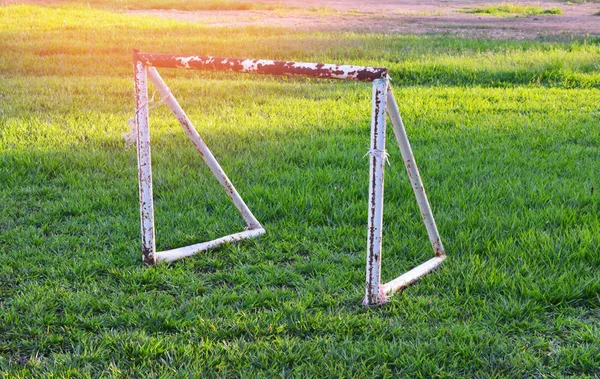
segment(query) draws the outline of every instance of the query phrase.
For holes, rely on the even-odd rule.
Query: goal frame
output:
[[[372,110],[370,148],[368,154],[370,159],[368,229],[366,263],[366,286],[363,304],[367,306],[381,305],[395,292],[409,285],[436,268],[445,260],[446,254],[431,210],[398,107],[391,88],[387,68],[284,61],[228,58],[147,53],[133,50],[136,138],[140,204],[142,259],[147,265],[154,265],[161,261],[171,261],[193,255],[221,244],[259,236],[265,233],[265,229],[251,212],[155,68],[181,68],[201,70],[239,72],[283,76],[298,76],[316,78],[362,81],[372,83]],[[240,213],[247,225],[246,230],[210,241],[160,252],[156,252],[155,237],[148,97],[148,79],[152,82],[210,169]],[[389,117],[434,253],[434,257],[387,283],[381,283],[384,171],[387,160],[386,143],[386,112]]]

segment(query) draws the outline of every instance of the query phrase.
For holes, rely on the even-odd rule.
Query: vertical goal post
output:
[[[368,153],[370,161],[369,181],[367,250],[366,259],[366,289],[363,304],[369,306],[384,304],[390,295],[414,282],[439,266],[446,256],[437,228],[397,105],[390,84],[387,68],[268,60],[243,59],[146,53],[133,50],[135,104],[134,120],[136,129],[141,225],[142,259],[146,264],[153,265],[161,261],[171,261],[190,256],[225,243],[256,237],[264,234],[265,230],[241,197],[157,71],[155,67],[237,72],[283,76],[297,76],[328,79],[354,80],[372,83],[372,108],[370,148]],[[203,159],[236,207],[246,223],[246,230],[210,241],[160,252],[156,252],[149,123],[148,79],[151,81],[200,154]],[[387,283],[381,283],[384,170],[387,161],[386,142],[386,114],[388,115],[434,252],[434,257]]]

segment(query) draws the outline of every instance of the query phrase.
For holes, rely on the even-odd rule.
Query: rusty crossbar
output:
[[[222,244],[263,235],[265,231],[243,200],[154,67],[183,68],[201,70],[210,70],[353,80],[373,82],[370,155],[369,202],[366,265],[366,289],[363,303],[368,306],[384,304],[391,294],[409,285],[438,267],[444,260],[446,256],[398,108],[390,86],[386,68],[263,60],[240,59],[144,53],[134,50],[133,58],[136,112],[134,117],[137,128],[137,143],[143,261],[149,264],[155,264],[160,261],[170,261],[186,257]],[[148,79],[152,82],[192,142],[246,222],[247,230],[210,241],[166,251],[156,252],[154,226],[154,215],[148,110]],[[389,282],[384,284],[380,279],[382,256],[384,169],[387,161],[386,142],[386,112],[390,119],[435,256],[431,259]]]
[[[168,54],[159,54],[140,52],[136,52],[138,58],[144,65],[149,66],[167,68],[182,68],[198,70],[225,71],[251,73],[284,76],[296,76],[350,80],[371,82],[378,79],[386,78],[388,74],[387,68],[377,68],[362,66],[328,64],[285,61],[227,58],[204,56],[187,56]]]

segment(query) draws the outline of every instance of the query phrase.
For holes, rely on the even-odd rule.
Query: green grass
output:
[[[600,226],[599,40],[591,38],[562,41],[511,41],[469,40],[438,36],[314,33],[264,28],[214,28],[118,14],[82,7],[4,6],[0,14],[0,184],[0,369],[4,377],[185,377],[196,376],[489,377],[598,376],[600,364],[600,270],[597,252]],[[181,70],[159,70],[268,234],[256,240],[228,245],[173,264],[147,268],[141,264],[135,151],[122,141],[132,109],[131,48],[148,51],[366,64],[391,67],[392,82],[449,258],[439,270],[376,309],[362,308],[366,233],[370,88],[367,84],[190,72]],[[165,107],[151,110],[157,241],[160,250],[207,240],[243,229],[242,221]],[[391,166],[387,167],[383,279],[389,280],[432,255],[392,134],[388,142]]]
[[[495,16],[504,16],[523,15],[527,16],[540,15],[556,15],[563,14],[563,11],[559,7],[543,8],[536,6],[529,6],[513,4],[509,4],[493,5],[481,7],[477,7],[465,10],[464,12],[467,13],[481,14]]]
[[[596,16],[600,16],[600,10],[596,12],[592,15]]]

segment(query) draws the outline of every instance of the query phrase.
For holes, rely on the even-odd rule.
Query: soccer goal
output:
[[[283,61],[242,59],[146,53],[134,50],[133,59],[134,70],[136,143],[137,147],[142,243],[142,258],[145,263],[153,265],[161,261],[171,261],[190,256],[222,244],[257,237],[266,232],[235,188],[157,71],[155,67],[235,72],[361,81],[372,83],[372,102],[371,135],[369,153],[370,169],[369,174],[368,229],[366,263],[366,292],[363,304],[370,306],[384,304],[389,295],[409,285],[439,266],[446,256],[423,185],[389,81],[387,68]],[[162,99],[168,106],[210,169],[240,213],[247,225],[246,230],[210,241],[160,252],[156,252],[155,237],[149,121],[148,79],[152,82]],[[387,283],[381,283],[383,202],[384,186],[384,168],[388,157],[385,149],[386,133],[386,111],[389,116],[434,253],[434,257]]]

